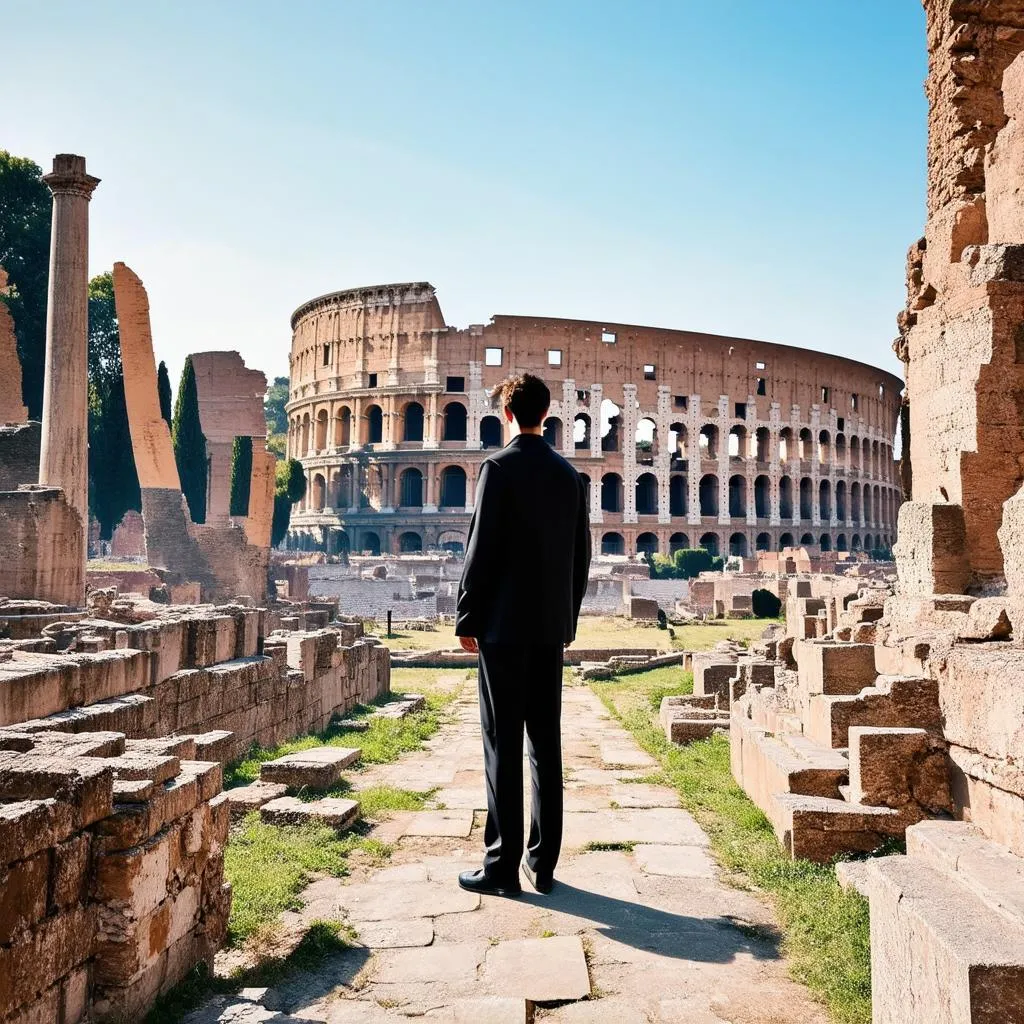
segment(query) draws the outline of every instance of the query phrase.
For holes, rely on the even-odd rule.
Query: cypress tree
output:
[[[182,492],[187,501],[192,521],[197,524],[204,523],[206,514],[207,464],[206,439],[201,430],[195,372],[189,356],[184,363],[172,420],[172,439]]]
[[[233,442],[230,499],[230,515],[235,516],[248,516],[252,465],[252,438],[248,436],[236,436]]]
[[[161,360],[158,367],[157,380],[157,385],[160,408],[162,416],[170,428],[172,422],[172,394],[168,371],[165,362]]]

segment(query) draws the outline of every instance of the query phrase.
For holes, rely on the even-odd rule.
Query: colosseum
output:
[[[830,550],[888,550],[894,538],[899,489],[892,448],[903,382],[890,373],[850,359],[773,343],[690,332],[592,321],[496,314],[489,324],[457,329],[446,325],[433,285],[421,282],[374,286],[326,294],[301,305],[292,316],[288,452],[306,468],[307,496],[293,509],[288,544],[297,548],[382,554],[444,549],[460,552],[465,544],[480,462],[510,435],[490,396],[495,385],[510,373],[529,371],[547,380],[553,396],[544,434],[588,482],[594,550],[613,555],[694,547],[740,555],[804,543]]]

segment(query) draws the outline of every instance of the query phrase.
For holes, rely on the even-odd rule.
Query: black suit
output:
[[[527,861],[540,878],[551,877],[558,858],[562,827],[562,788],[560,738],[562,647],[574,638],[580,607],[586,590],[591,551],[586,495],[580,476],[540,435],[521,434],[482,464],[457,604],[456,635],[474,637],[480,646],[479,681],[488,806],[484,870],[489,879],[508,884],[516,880],[523,844],[522,745],[525,726],[532,775],[532,811]]]

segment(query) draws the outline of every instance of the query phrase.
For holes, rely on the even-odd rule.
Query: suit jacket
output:
[[[456,634],[492,643],[567,643],[574,638],[581,604],[586,590],[591,553],[589,519],[583,482],[574,468],[539,435],[521,434],[483,462],[478,480],[475,505],[457,602]]]

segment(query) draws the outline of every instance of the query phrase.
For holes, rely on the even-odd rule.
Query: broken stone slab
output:
[[[413,919],[370,921],[350,921],[351,926],[357,931],[359,943],[370,949],[381,949],[422,947],[431,945],[434,938],[434,928],[432,920],[428,918],[411,918]]]
[[[344,769],[358,762],[361,757],[361,750],[357,748],[322,746],[286,755],[261,765],[260,776],[263,781],[283,784],[292,789],[307,787],[313,789],[326,789],[336,784],[341,778]]]
[[[473,808],[424,811],[414,814],[404,829],[404,836],[467,838],[472,830],[474,818]]]
[[[440,1024],[528,1024],[532,1019],[532,1006],[528,1000],[496,996],[459,1000],[447,1006],[428,1011],[423,1019]]]
[[[730,726],[730,720],[728,715],[723,715],[713,718],[695,718],[687,716],[672,717],[666,725],[666,736],[673,744],[682,745],[709,738],[717,732],[728,733]]]
[[[486,955],[487,943],[477,941],[438,944],[419,948],[397,949],[382,951],[375,956],[374,986],[432,984],[472,984],[476,981],[478,970]]]
[[[358,801],[341,798],[324,798],[308,802],[304,802],[294,797],[285,796],[270,801],[260,808],[261,820],[269,824],[284,825],[323,824],[340,831],[348,828],[360,818],[360,805]]]
[[[483,983],[498,994],[523,998],[534,1002],[575,1001],[589,996],[591,992],[590,980],[581,938],[577,936],[554,936],[549,938],[513,940],[501,942],[488,950],[483,975]]]
[[[634,849],[633,854],[640,869],[647,874],[671,877],[692,878],[715,878],[715,865],[705,848],[696,846],[653,844],[639,844]]]
[[[836,864],[835,869],[837,881],[842,889],[854,891],[867,898],[867,861],[861,860],[859,861],[841,861]]]
[[[258,810],[271,801],[286,796],[288,787],[282,783],[274,783],[266,782],[261,779],[253,782],[246,786],[237,787],[226,791],[226,796],[232,818],[239,818],[252,811]]]
[[[480,895],[460,889],[453,878],[447,881],[400,884],[368,882],[343,886],[338,896],[339,906],[348,912],[350,919],[364,922],[416,918],[431,918],[447,914],[475,911],[480,907]]]

